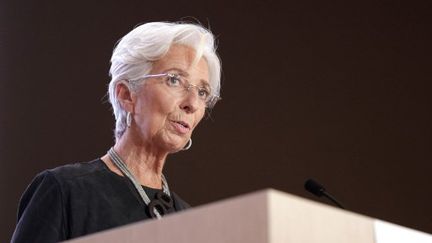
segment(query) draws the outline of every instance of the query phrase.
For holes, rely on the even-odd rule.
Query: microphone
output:
[[[305,183],[305,185],[304,186],[307,191],[310,192],[318,197],[324,196],[330,200],[340,208],[343,209],[345,209],[345,207],[335,199],[332,195],[328,193],[322,185],[312,179],[308,179]]]

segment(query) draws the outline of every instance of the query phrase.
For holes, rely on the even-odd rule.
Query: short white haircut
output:
[[[220,92],[221,64],[216,51],[215,39],[212,33],[201,25],[186,23],[151,22],[144,24],[138,26],[120,39],[113,52],[111,59],[110,75],[111,79],[108,90],[109,98],[113,108],[113,113],[116,119],[115,134],[116,141],[123,135],[127,127],[126,122],[127,112],[124,110],[116,96],[116,85],[123,80],[138,80],[150,73],[153,63],[163,57],[174,43],[188,46],[194,49],[196,53],[195,61],[199,61],[203,56],[207,62],[209,70],[209,79],[212,95],[219,96]],[[129,88],[133,91],[137,90],[137,86],[129,84]]]

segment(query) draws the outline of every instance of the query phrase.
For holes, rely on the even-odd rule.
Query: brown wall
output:
[[[223,99],[213,111],[212,118],[203,122],[193,136],[194,144],[191,150],[170,156],[166,169],[171,187],[194,206],[263,188],[271,187],[316,200],[302,189],[304,180],[311,177],[319,180],[351,210],[432,233],[431,144],[431,43],[431,4],[412,1],[402,4],[395,1],[376,1],[356,3],[317,1],[247,1],[243,4],[236,4],[232,1],[186,1],[182,4],[163,1],[67,1],[1,1],[0,6],[0,206],[2,218],[0,222],[0,242],[7,242],[14,227],[16,207],[21,194],[34,175],[44,169],[72,162],[91,160],[105,153],[112,144],[113,119],[105,95],[108,79],[109,58],[115,41],[138,23],[150,21],[179,20],[186,16],[193,16],[205,25],[210,25],[219,40],[219,52],[223,62]]]

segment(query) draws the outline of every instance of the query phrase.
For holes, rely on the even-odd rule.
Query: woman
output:
[[[156,22],[142,25],[134,29],[120,40],[112,55],[110,73],[112,77],[109,87],[109,95],[116,121],[115,132],[116,143],[105,155],[94,161],[63,166],[40,173],[29,186],[20,201],[17,225],[11,242],[56,242],[150,218],[161,218],[165,214],[185,209],[189,207],[179,196],[169,190],[168,184],[162,173],[166,159],[169,154],[188,149],[192,145],[191,134],[204,116],[206,109],[212,108],[219,98],[220,82],[220,62],[215,51],[214,36],[207,30],[194,24]]]

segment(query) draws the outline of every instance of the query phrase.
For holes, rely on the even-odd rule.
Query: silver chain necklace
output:
[[[150,199],[140,184],[129,170],[126,165],[120,157],[113,147],[112,146],[108,152],[108,154],[110,158],[120,171],[131,181],[138,192],[144,203],[145,203],[148,207],[151,201]],[[170,192],[169,189],[168,184],[164,175],[162,173],[162,182],[163,192],[169,196],[170,196]],[[160,213],[155,206],[153,209],[153,213],[156,215],[157,219],[161,219],[162,217]]]

